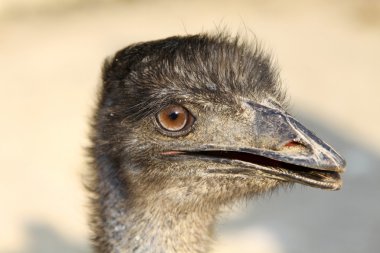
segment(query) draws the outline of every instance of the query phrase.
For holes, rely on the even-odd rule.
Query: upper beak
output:
[[[255,110],[255,124],[253,124],[253,135],[256,139],[256,142],[261,144],[264,147],[260,149],[244,149],[245,151],[286,163],[318,170],[329,171],[342,172],[346,164],[345,160],[331,147],[319,138],[294,118],[284,112],[254,103],[250,102],[248,104]]]

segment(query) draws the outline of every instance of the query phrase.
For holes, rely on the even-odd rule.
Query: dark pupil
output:
[[[172,112],[168,115],[170,119],[170,120],[175,121],[178,117],[179,113],[177,112]]]

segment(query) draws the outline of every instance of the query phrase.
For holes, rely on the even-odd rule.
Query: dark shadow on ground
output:
[[[348,165],[347,170],[343,177],[344,185],[340,191],[334,192],[325,191],[297,185],[290,191],[280,191],[269,198],[252,201],[245,216],[238,220],[228,221],[219,228],[221,232],[237,231],[243,228],[256,227],[264,228],[274,233],[287,253],[311,253],[330,252],[334,253],[379,252],[380,246],[380,162],[379,151],[371,150],[328,128],[328,125],[323,125],[304,116],[296,116],[307,126],[314,130],[319,136],[330,144],[345,157]]]
[[[25,228],[27,236],[27,240],[26,244],[22,250],[17,252],[7,252],[10,253],[89,253],[90,249],[83,238],[77,241],[71,241],[61,235],[54,229],[50,226],[44,223],[38,222],[32,222],[27,224]]]

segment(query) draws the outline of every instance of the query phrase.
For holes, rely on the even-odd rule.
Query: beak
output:
[[[196,149],[188,150],[179,150],[168,152],[164,152],[165,155],[183,155],[190,156],[200,159],[206,159],[221,163],[227,163],[237,165],[241,168],[246,168],[260,170],[268,177],[275,178],[284,181],[289,181],[301,183],[309,186],[326,189],[337,190],[341,188],[342,182],[340,175],[344,170],[346,163],[344,159],[331,147],[320,139],[303,125],[290,115],[283,111],[271,108],[250,101],[246,104],[253,110],[253,118],[249,129],[245,132],[250,134],[246,137],[252,140],[252,144],[247,146],[236,143],[227,147],[219,145],[207,145]]]
[[[345,160],[332,148],[290,115],[282,111],[266,107],[256,103],[248,102],[249,106],[255,111],[255,122],[253,125],[253,135],[262,148],[240,148],[239,152],[257,156],[262,158],[262,166],[271,174],[276,175],[282,178],[315,187],[336,190],[340,189],[342,185],[342,181],[339,174],[343,172],[346,165]]]
[[[345,160],[331,147],[319,138],[294,118],[284,112],[257,104],[250,102],[248,104],[252,107],[255,112],[255,121],[253,133],[256,139],[256,142],[261,144],[265,149],[241,149],[241,151],[257,154],[274,160],[299,166],[317,170],[342,172],[346,164]]]

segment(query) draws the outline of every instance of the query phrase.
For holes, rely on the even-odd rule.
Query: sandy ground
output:
[[[281,67],[284,82],[292,99],[293,112],[298,115],[304,115],[323,125],[343,138],[372,152],[374,159],[380,155],[380,98],[380,5],[378,1],[287,1],[230,1],[136,1],[107,3],[101,0],[98,4],[70,5],[64,9],[54,7],[42,8],[36,11],[0,8],[0,89],[0,160],[2,164],[0,174],[0,252],[88,252],[86,216],[86,195],[81,182],[81,176],[86,168],[83,148],[87,145],[88,121],[93,104],[103,58],[130,43],[164,37],[169,35],[214,31],[220,27],[252,37],[253,32],[275,56]],[[269,231],[256,227],[251,231],[243,231],[237,236],[226,233],[223,246],[216,251],[232,252],[229,244],[249,245],[247,252],[284,252],[283,248]],[[45,244],[44,249],[40,249],[39,243]],[[46,250],[51,245],[53,251]]]

